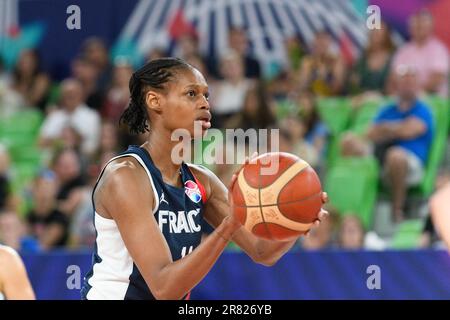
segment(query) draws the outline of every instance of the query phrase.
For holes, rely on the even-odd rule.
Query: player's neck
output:
[[[177,185],[181,182],[180,175],[181,163],[174,163],[174,160],[172,158],[172,149],[180,142],[172,141],[170,135],[166,133],[162,130],[154,130],[149,136],[148,140],[143,146],[149,153],[155,165],[161,173],[165,182],[173,185]]]

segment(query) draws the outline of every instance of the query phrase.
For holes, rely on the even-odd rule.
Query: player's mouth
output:
[[[209,129],[211,126],[211,115],[209,112],[199,116],[196,120],[196,121],[200,121],[204,130]]]

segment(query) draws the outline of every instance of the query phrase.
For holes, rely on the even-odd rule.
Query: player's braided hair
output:
[[[119,122],[127,124],[130,133],[135,134],[144,133],[145,131],[149,131],[148,123],[149,119],[146,106],[146,94],[150,88],[153,89],[164,89],[167,82],[173,79],[176,69],[192,68],[189,64],[182,60],[177,58],[161,58],[150,61],[133,73],[129,81],[130,99],[128,106],[122,114]]]

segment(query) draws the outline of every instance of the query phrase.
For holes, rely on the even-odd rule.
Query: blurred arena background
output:
[[[194,299],[446,299],[450,296],[450,258],[433,226],[429,213],[428,200],[432,192],[450,180],[449,111],[448,90],[449,84],[450,2],[446,0],[221,0],[140,0],[115,1],[0,0],[0,242],[18,250],[23,258],[38,299],[79,299],[80,278],[88,271],[95,237],[92,221],[91,191],[102,165],[128,144],[139,144],[144,137],[129,136],[117,122],[129,99],[128,81],[134,69],[149,59],[170,55],[185,59],[205,74],[211,89],[211,106],[215,128],[280,128],[280,150],[298,154],[316,169],[330,198],[330,218],[307,238],[303,238],[275,267],[267,268],[255,264],[232,243],[210,273],[192,293]],[[420,179],[407,188],[407,199],[398,220],[392,209],[392,190],[381,178],[384,165],[378,155],[355,148],[348,141],[364,135],[383,106],[395,102],[400,90],[392,77],[396,68],[405,65],[416,70],[418,80],[417,95],[432,115],[432,139],[424,147]],[[374,11],[366,12],[369,5],[379,6],[381,15],[381,30],[369,30],[368,23]],[[227,184],[235,167],[231,165],[208,166]],[[372,278],[379,270],[380,286],[371,287]],[[426,50],[415,45],[419,42],[426,44]]]

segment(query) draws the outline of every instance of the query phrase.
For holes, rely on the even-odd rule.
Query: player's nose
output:
[[[204,96],[203,97],[201,100],[200,105],[200,109],[209,111],[210,109],[210,107],[208,99]]]

